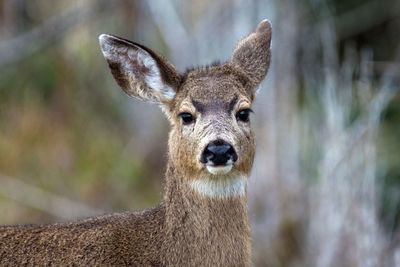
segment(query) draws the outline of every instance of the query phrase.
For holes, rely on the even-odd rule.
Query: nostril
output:
[[[212,161],[215,156],[216,155],[212,152],[213,151],[209,149],[209,147],[208,145],[203,153],[203,157],[201,158],[203,158],[202,162],[205,163],[209,162],[207,161]]]
[[[236,152],[232,146],[231,146],[229,150],[228,149],[227,153],[234,163],[235,162],[237,161],[238,157],[236,153]]]

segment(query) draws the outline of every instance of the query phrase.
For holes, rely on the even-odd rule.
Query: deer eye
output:
[[[247,122],[249,121],[249,116],[250,112],[254,112],[250,109],[243,109],[241,110],[236,113],[236,117],[238,121]]]
[[[194,122],[194,118],[192,114],[184,112],[182,113],[181,113],[177,116],[180,116],[182,119],[183,124],[186,125],[191,123]]]

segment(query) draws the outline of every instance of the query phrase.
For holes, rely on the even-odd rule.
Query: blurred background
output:
[[[68,1],[50,0],[0,0],[0,224],[44,223],[73,220],[107,212],[137,210],[156,205],[161,200],[166,159],[168,123],[158,108],[127,97],[113,80],[98,45],[98,34],[111,33],[143,44],[165,55],[183,72],[186,68],[229,59],[237,42],[252,31],[262,19],[268,18],[273,24],[272,64],[267,78],[260,87],[252,118],[257,138],[257,154],[252,176],[249,182],[248,201],[253,243],[253,264],[257,266],[400,266],[400,29],[400,2],[396,0],[271,0],[264,1],[224,0],[173,1],[169,0],[140,1],[104,0]]]

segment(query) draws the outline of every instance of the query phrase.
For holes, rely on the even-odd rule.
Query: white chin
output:
[[[232,170],[233,164],[226,164],[228,165],[216,166],[206,165],[206,169],[209,170],[207,171],[214,175],[221,175],[226,174]]]

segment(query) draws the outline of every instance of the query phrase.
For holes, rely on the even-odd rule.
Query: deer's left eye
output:
[[[243,109],[241,110],[236,113],[236,117],[238,121],[247,122],[249,121],[249,116],[250,112],[254,112],[250,109]]]

